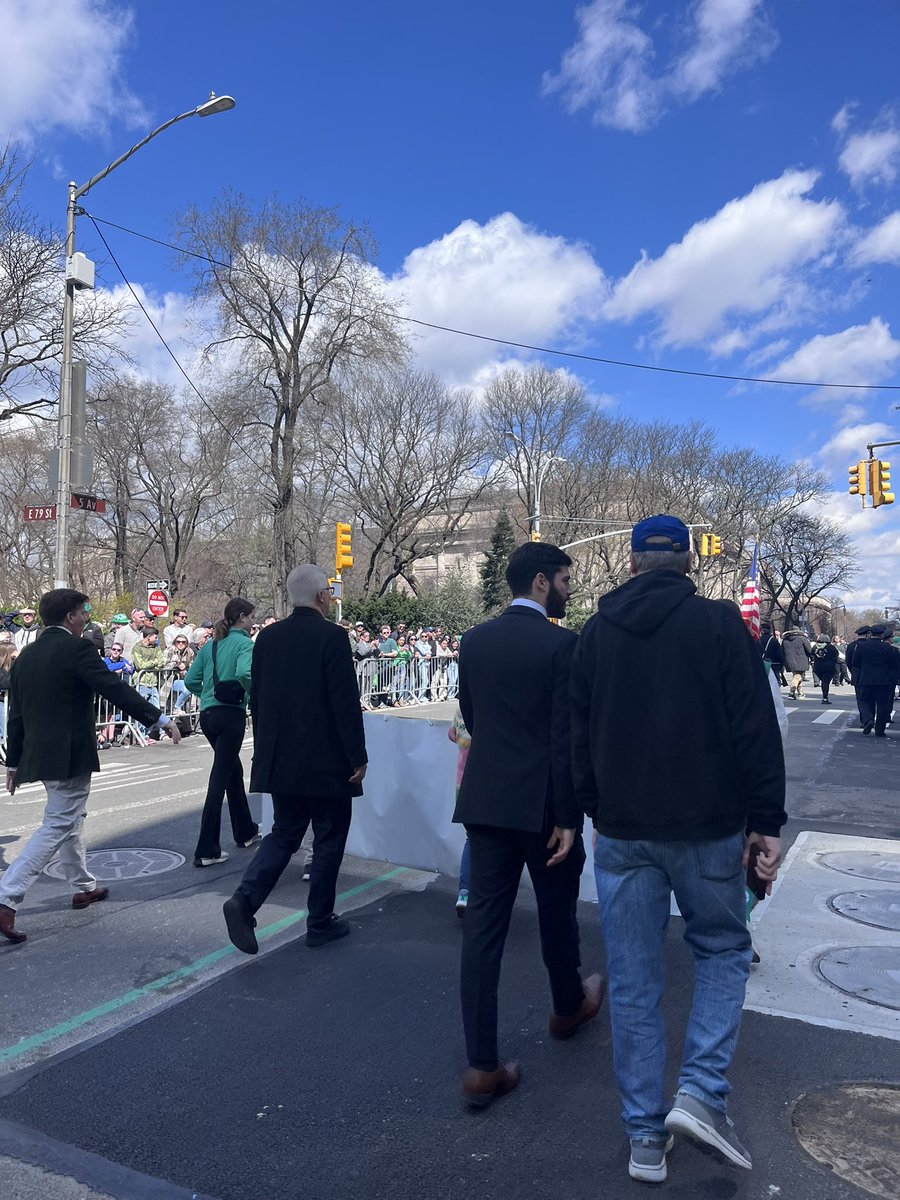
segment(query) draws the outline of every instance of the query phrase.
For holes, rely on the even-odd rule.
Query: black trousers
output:
[[[315,930],[327,927],[334,911],[337,879],[351,822],[352,802],[350,797],[318,797],[273,793],[274,818],[273,829],[263,840],[236,891],[244,897],[253,913],[261,907],[300,845],[311,820],[314,833],[313,856],[311,864],[307,927]]]
[[[820,685],[822,691],[823,699],[828,699],[830,689],[833,679],[833,675],[823,676],[815,675],[816,678]]]
[[[864,685],[856,687],[858,709],[862,726],[873,722],[876,734],[883,734],[892,709],[894,690],[893,685]]]
[[[566,860],[551,869],[545,865],[552,852],[546,848],[550,832],[534,834],[490,826],[466,825],[470,851],[469,899],[464,921],[461,967],[461,1005],[469,1065],[487,1071],[498,1068],[497,997],[502,956],[522,869],[527,866],[537,898],[542,957],[549,976],[555,1014],[566,1017],[574,1015],[585,996],[580,973],[580,952],[576,910],[580,876],[586,858],[580,831]]]
[[[233,837],[236,843],[248,842],[259,830],[252,818],[244,785],[240,751],[246,729],[246,713],[241,706],[214,706],[200,712],[200,727],[213,749],[214,754],[202,816],[195,858],[217,857],[221,852],[221,816],[223,801],[227,797]]]

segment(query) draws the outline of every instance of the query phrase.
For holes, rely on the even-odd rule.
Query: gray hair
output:
[[[666,570],[675,571],[681,574],[688,574],[691,566],[692,551],[676,551],[661,549],[659,550],[633,551],[634,573],[639,574],[645,573],[655,570]],[[670,538],[661,537],[650,537],[646,540],[650,544],[657,542],[663,545],[671,544]]]
[[[327,576],[321,568],[313,564],[303,564],[294,568],[288,576],[286,583],[289,598],[293,607],[313,607],[318,593],[329,586]]]

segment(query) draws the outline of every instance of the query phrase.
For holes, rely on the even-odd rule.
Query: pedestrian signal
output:
[[[340,574],[343,569],[353,567],[353,562],[351,540],[352,526],[347,523],[336,523],[336,574]]]
[[[866,487],[867,469],[867,464],[864,462],[860,462],[850,468],[848,472],[849,478],[849,494],[856,495],[865,496],[867,491]]]
[[[871,473],[870,480],[873,507],[877,508],[884,504],[890,504],[894,502],[894,495],[890,488],[890,462],[874,459],[870,464]]]

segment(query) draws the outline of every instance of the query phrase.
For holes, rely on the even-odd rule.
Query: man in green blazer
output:
[[[27,889],[57,852],[67,879],[74,887],[73,908],[81,909],[109,895],[86,867],[83,823],[93,773],[99,771],[95,722],[94,695],[101,694],[120,710],[148,725],[158,722],[176,744],[181,738],[175,723],[107,668],[91,643],[81,637],[90,616],[86,610],[87,596],[73,589],[59,588],[43,594],[38,608],[45,628],[42,637],[24,649],[12,666],[7,737],[7,791],[12,795],[20,784],[41,780],[48,794],[42,824],[0,879],[0,934],[14,942],[23,942],[27,935],[15,928],[15,913]]]

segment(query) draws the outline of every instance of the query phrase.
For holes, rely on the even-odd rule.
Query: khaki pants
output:
[[[796,671],[791,674],[791,690],[795,691],[798,697],[802,695],[802,689],[804,681],[805,681],[806,673]]]

